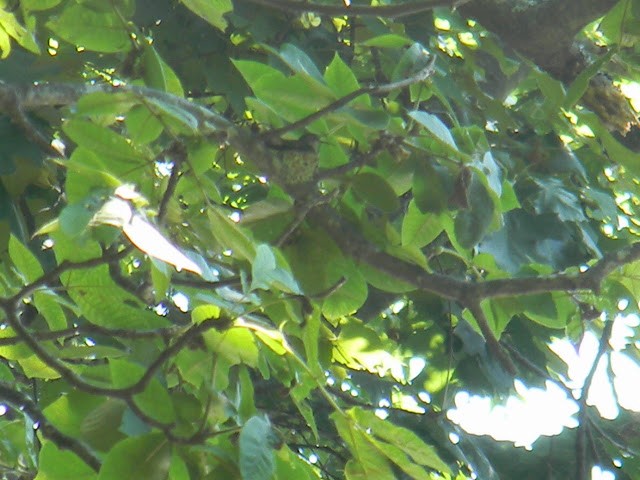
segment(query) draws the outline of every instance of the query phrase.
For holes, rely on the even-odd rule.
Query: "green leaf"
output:
[[[216,28],[222,31],[224,31],[227,25],[224,15],[232,11],[233,7],[231,0],[181,0],[181,2],[190,10]]]
[[[171,457],[171,450],[169,442],[162,433],[152,433],[143,436],[124,439],[111,449],[105,458],[98,476],[98,480],[165,480],[168,473]]]
[[[345,467],[345,478],[348,480],[368,480],[372,479],[383,480],[393,480],[396,478],[385,456],[376,448],[371,443],[365,434],[353,424],[352,418],[346,418],[338,413],[333,413],[331,417],[335,424],[340,437],[344,440],[348,447],[354,458],[348,461]]]
[[[281,72],[271,67],[252,61],[237,60],[233,63],[239,70],[253,91],[256,97],[261,100],[285,120],[293,121],[314,112],[335,100],[336,96],[328,86],[324,84],[324,80],[308,75],[299,74],[288,77]]]
[[[442,473],[452,474],[446,463],[444,463],[432,446],[428,445],[417,435],[409,429],[397,426],[386,420],[382,420],[372,412],[363,410],[359,408],[353,408],[348,412],[356,421],[363,428],[371,431],[373,435],[382,439],[398,448],[402,452],[410,457],[417,464],[431,468]],[[394,458],[388,457],[402,467],[395,459],[399,458],[395,455]],[[406,468],[406,461],[402,461]]]
[[[81,204],[76,203],[65,206],[60,214],[59,219],[59,226],[65,234],[66,234],[70,237],[76,237],[86,232],[92,219],[96,213],[97,208],[93,208],[89,203]]]
[[[188,468],[185,462],[179,454],[174,450],[171,461],[171,466],[169,471],[168,480],[191,480]]]
[[[502,173],[491,152],[487,150],[482,157],[482,158],[475,161],[474,165],[486,178],[487,183],[489,187],[497,197],[502,197]]]
[[[319,338],[321,325],[320,314],[316,309],[312,314],[307,316],[305,326],[302,337],[306,356],[306,362],[313,374],[319,379],[323,377],[323,371],[319,361]]]
[[[362,42],[361,41],[361,45],[370,47],[387,48],[398,48],[411,45],[412,41],[407,37],[395,34],[383,34],[368,39]]]
[[[276,287],[289,293],[300,294],[301,292],[297,283],[288,269],[278,265],[273,251],[267,244],[261,244],[256,249],[256,256],[252,264],[252,275],[251,290],[260,289],[268,290],[272,287]]]
[[[415,286],[409,283],[396,280],[384,272],[370,265],[362,264],[360,270],[367,282],[374,287],[386,292],[399,293],[403,293],[415,290]]]
[[[216,208],[211,208],[207,210],[207,214],[211,227],[213,236],[216,240],[223,248],[231,250],[232,255],[244,260],[252,261],[256,255],[256,248],[250,238],[238,225]]]
[[[95,92],[83,96],[79,99],[76,105],[76,113],[82,115],[115,115],[127,113],[133,106],[140,101],[130,94],[118,92],[114,93],[100,92]]]
[[[409,112],[409,116],[425,127],[430,132],[441,142],[454,150],[458,150],[456,143],[448,127],[436,116],[423,111],[414,110],[414,111]]]
[[[630,8],[632,3],[628,0],[621,0],[606,14],[598,26],[598,30],[609,40],[608,44],[618,44],[622,42],[622,38],[625,32],[625,21],[629,22],[633,17],[630,13]],[[617,49],[611,48],[609,52],[605,55],[610,57],[609,53],[613,53]],[[602,65],[598,59],[595,63],[599,63],[598,70]]]
[[[276,453],[275,460],[275,468],[276,478],[281,479],[310,480],[319,480],[320,478],[312,466],[298,455],[290,450],[289,448],[283,447]]]
[[[110,276],[107,265],[90,269],[71,271],[61,275],[61,280],[71,298],[80,309],[80,311],[89,321],[98,325],[114,328],[125,328],[136,329],[155,328],[165,325],[167,320],[141,306],[138,299],[134,294],[123,289],[114,282]],[[56,256],[62,252],[62,244],[56,242]],[[67,244],[68,248],[74,249],[73,244]],[[55,237],[60,239],[60,234],[56,231]],[[61,254],[60,258],[65,258]]]
[[[88,200],[87,207],[91,206],[95,200],[106,198],[107,194],[113,192],[113,190],[122,184],[120,180],[106,171],[106,166],[101,157],[88,149],[83,147],[77,147],[73,152],[70,158],[66,163],[67,172],[65,186],[65,190],[68,201],[70,205],[77,204]],[[96,210],[100,203],[95,204]],[[70,230],[74,231],[73,226]],[[75,220],[72,224],[76,224]]]
[[[562,83],[558,80],[550,76],[548,73],[540,71],[536,71],[535,76],[539,87],[545,98],[545,105],[544,103],[545,112],[549,115],[555,115],[559,113],[559,109],[565,99],[565,92]]]
[[[409,204],[407,211],[403,219],[401,232],[402,246],[413,246],[418,248],[422,248],[432,242],[444,229],[440,216],[434,213],[422,213],[418,208],[414,199]]]
[[[157,115],[153,112],[145,105],[136,105],[128,113],[125,119],[125,124],[130,137],[136,144],[147,144],[157,139],[164,129],[163,123],[159,120]]]
[[[207,331],[203,336],[205,343],[210,350],[217,353],[234,365],[242,363],[254,367],[257,365],[259,353],[253,334],[246,328],[231,328],[222,332],[211,330]]]
[[[191,313],[192,322],[195,324],[199,324],[205,321],[207,321],[220,318],[221,311],[220,307],[213,305],[201,305],[193,309]]]
[[[436,168],[429,163],[419,163],[414,173],[412,188],[415,205],[421,213],[440,213],[447,209],[450,195],[448,187],[453,181],[448,172],[440,168]]]
[[[241,475],[243,480],[270,480],[274,472],[274,457],[272,447],[270,446],[271,434],[271,428],[268,422],[263,418],[258,416],[254,416],[245,423],[240,433],[239,440],[239,462]]]
[[[184,91],[180,79],[164,60],[160,56],[153,46],[147,44],[142,57],[142,61],[145,67],[144,74],[145,83],[150,87],[155,89],[173,94],[179,97],[184,97]],[[160,101],[156,98],[153,99],[147,98],[146,102],[151,100],[155,102]]]
[[[368,290],[366,282],[359,270],[351,260],[346,259],[342,261],[333,260],[328,263],[327,267],[330,277],[335,277],[339,280],[343,279],[347,280],[327,297],[326,297],[322,305],[322,311],[325,316],[330,319],[336,319],[353,313],[364,304],[368,294]]]
[[[53,8],[54,7],[61,3],[62,0],[21,0],[21,7],[28,11],[41,11]]]
[[[564,109],[571,109],[582,97],[589,86],[590,79],[603,69],[602,68],[612,57],[617,50],[612,48],[606,53],[604,55],[598,56],[596,60],[585,68],[580,73],[573,81],[566,94],[564,102]]]
[[[75,142],[79,145],[87,148],[97,154],[109,159],[115,159],[128,163],[128,170],[112,168],[116,166],[111,162],[111,171],[117,175],[120,173],[127,173],[137,166],[142,166],[146,164],[146,160],[126,139],[115,132],[109,129],[84,120],[75,119],[67,121],[63,126],[64,132]]]
[[[324,79],[328,85],[338,97],[344,96],[356,90],[360,87],[357,78],[353,72],[336,52],[331,62],[327,67],[325,72]],[[353,100],[353,104],[371,105],[367,98],[364,94],[363,96]]]
[[[53,17],[47,22],[47,26],[59,37],[75,45],[99,52],[110,53],[127,51],[132,44],[125,22],[113,11],[98,11],[83,5],[70,3],[66,6],[61,15]]]
[[[598,140],[604,147],[609,158],[615,159],[616,162],[622,165],[630,172],[636,175],[640,175],[640,154],[631,150],[619,142],[607,129],[601,122],[597,115],[585,112],[580,115],[580,119],[586,123],[597,136]]]
[[[30,32],[23,26],[19,23],[14,14],[4,10],[0,10],[0,27],[21,46],[27,50],[35,54],[40,54],[40,49],[35,40],[31,32]]]
[[[2,52],[0,58],[5,60],[9,55],[11,51],[11,43],[9,35],[2,29],[0,29],[0,52]]]
[[[354,176],[352,182],[352,187],[355,193],[366,202],[383,211],[390,213],[399,209],[400,205],[399,199],[394,191],[387,181],[377,174],[370,172],[362,172]]]
[[[376,372],[378,368],[382,367],[386,354],[386,348],[390,347],[387,342],[382,340],[379,333],[372,328],[355,319],[350,319],[347,323],[343,325],[339,335],[338,341],[334,343],[334,348],[333,355],[334,359],[350,368],[358,370],[364,368],[371,372]]]
[[[287,43],[282,46],[278,55],[293,71],[310,77],[321,83],[324,82],[322,75],[312,60],[305,52],[294,45]]]
[[[483,183],[478,179],[477,175],[473,175],[469,188],[468,196],[472,201],[468,208],[459,212],[455,219],[454,229],[456,240],[462,248],[471,248],[481,241],[490,229],[493,222],[496,209],[494,201]]]
[[[573,192],[568,191],[560,179],[553,178],[549,178],[542,181],[536,178],[534,181],[539,189],[539,193],[537,194],[533,203],[536,213],[541,214],[550,212],[554,212],[562,222],[581,222],[586,220],[581,203]]]
[[[523,304],[523,310],[526,316],[538,323],[547,327],[558,329],[566,327],[568,318],[559,314],[553,294],[549,293],[530,295],[518,297],[518,301]]]
[[[66,328],[68,325],[66,315],[61,305],[65,302],[56,294],[49,290],[42,290],[34,293],[34,304],[38,311],[45,319],[48,325],[51,330],[58,330]]]
[[[47,380],[54,380],[60,378],[60,374],[55,370],[45,363],[36,355],[31,355],[31,356],[17,360],[24,374],[27,378]]]
[[[97,476],[93,469],[86,464],[76,455],[70,450],[64,450],[60,448],[53,442],[46,440],[43,443],[39,453],[38,472],[34,480],[67,480],[71,479],[78,480],[94,480]]]
[[[240,396],[239,400],[237,403],[237,410],[242,420],[247,420],[251,417],[256,414],[256,409],[254,397],[254,387],[252,379],[248,369],[244,366],[239,367],[238,381]]]
[[[15,236],[11,235],[8,246],[9,250],[9,255],[12,261],[18,270],[28,282],[33,282],[42,276],[44,272],[40,263],[33,253],[20,242]]]
[[[134,400],[136,404],[143,412],[159,422],[165,423],[169,423],[175,420],[175,414],[170,396],[167,390],[162,386],[157,378],[153,378],[142,393],[134,395]],[[118,388],[126,388],[138,381],[145,371],[144,367],[122,359],[110,359],[109,364],[113,384]]]

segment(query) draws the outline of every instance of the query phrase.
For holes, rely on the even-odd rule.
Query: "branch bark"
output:
[[[69,450],[73,452],[96,472],[100,470],[101,462],[85,444],[63,433],[51,424],[34,401],[26,395],[16,390],[15,386],[4,382],[0,382],[0,397],[17,409],[22,410],[33,422],[38,424],[38,429],[44,437],[56,444],[59,448]]]
[[[502,39],[504,43],[535,63],[541,68],[562,81],[569,82],[584,68],[584,60],[580,54],[573,46],[575,36],[584,26],[603,15],[616,4],[619,0],[543,0],[531,1],[473,0],[460,7],[461,15],[477,19],[482,25]]]
[[[260,5],[291,13],[295,13],[314,12],[322,15],[333,16],[368,16],[394,18],[404,17],[428,11],[438,7],[454,7],[464,4],[470,0],[425,0],[387,5],[381,5],[375,6],[351,4],[335,5],[322,4],[295,0],[244,0]]]

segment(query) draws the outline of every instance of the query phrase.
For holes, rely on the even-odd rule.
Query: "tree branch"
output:
[[[474,317],[486,342],[487,348],[490,353],[502,366],[508,373],[515,376],[517,372],[515,365],[509,356],[502,347],[495,336],[481,307],[480,302],[472,302],[466,305],[466,306]]]
[[[100,470],[101,462],[86,445],[74,438],[66,435],[51,424],[34,401],[24,394],[14,388],[16,387],[0,380],[0,397],[17,409],[23,411],[33,422],[38,424],[38,430],[46,438],[56,444],[59,448],[69,450],[73,452],[96,472]]]
[[[313,12],[323,15],[332,16],[368,16],[394,18],[398,18],[416,14],[431,10],[438,7],[452,7],[460,6],[470,0],[428,0],[400,3],[389,5],[372,6],[352,4],[334,5],[320,4],[302,1],[292,0],[244,0],[249,2],[291,13],[292,12],[298,13]]]
[[[87,382],[51,354],[47,350],[22,324],[16,313],[18,309],[20,300],[16,300],[12,303],[3,302],[2,307],[4,311],[8,325],[14,330],[16,334],[32,351],[40,360],[55,371],[66,381],[71,385],[83,391],[96,395],[102,395],[126,400],[137,394],[143,392],[154,376],[166,361],[185,347],[190,340],[209,329],[223,327],[230,323],[223,320],[217,319],[207,321],[193,325],[171,345],[161,352],[147,368],[139,380],[129,386],[121,388],[104,387]]]
[[[365,94],[377,95],[381,95],[392,92],[426,80],[435,72],[435,66],[436,56],[434,55],[430,60],[428,65],[411,77],[387,84],[377,85],[371,85],[360,88],[344,96],[313,113],[303,118],[283,127],[265,132],[262,137],[267,140],[280,137],[284,134],[307,126],[326,115],[339,109],[345,106],[355,99]]]

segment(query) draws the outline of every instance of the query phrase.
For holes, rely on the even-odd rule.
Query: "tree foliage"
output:
[[[638,223],[640,148],[637,114],[625,94],[638,97],[637,45],[640,3],[635,0],[581,2],[576,0],[512,1],[487,0],[348,3],[273,0],[23,0],[2,3],[0,11],[0,138],[0,312],[0,398],[7,410],[0,418],[0,476],[9,479],[345,479],[590,478],[591,466],[614,470],[618,478],[640,478],[637,414],[622,408],[616,420],[604,420],[586,400],[597,364],[610,357],[613,322],[638,314]],[[530,450],[464,431],[446,416],[457,392],[466,391],[503,401],[514,392],[514,380],[531,387],[554,383],[577,400],[577,426],[537,441]],[[554,338],[578,343],[588,331],[600,337],[600,350],[582,387],[571,391],[566,364],[548,347]],[[638,335],[632,333],[619,355],[638,362]]]

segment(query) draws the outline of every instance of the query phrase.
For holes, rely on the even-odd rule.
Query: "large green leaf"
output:
[[[243,480],[268,480],[272,477],[274,470],[274,456],[272,448],[270,444],[271,438],[271,428],[267,420],[262,417],[254,416],[247,421],[242,428],[239,439],[239,460],[241,476]]]
[[[171,452],[170,444],[161,433],[152,433],[143,436],[124,439],[115,446],[106,456],[98,476],[98,480],[137,480],[143,478],[150,480],[165,480],[170,466]]]
[[[242,363],[252,366],[257,366],[259,352],[253,334],[248,330],[244,328],[231,328],[225,331],[221,332],[213,330],[208,331],[203,335],[205,342],[210,349],[229,361],[231,365]]]
[[[80,47],[100,52],[116,52],[129,50],[131,43],[126,25],[115,11],[97,11],[85,5],[72,3],[67,5],[60,16],[53,17],[46,25],[61,38]]]
[[[59,448],[55,443],[49,441],[45,441],[42,446],[39,455],[39,464],[38,473],[34,480],[67,480],[71,478],[79,480],[93,480],[97,478],[97,474],[77,456],[73,452]]]
[[[385,179],[375,173],[369,172],[364,172],[355,175],[352,181],[352,187],[355,193],[366,202],[379,209],[385,212],[392,212],[398,209],[400,205],[398,198],[393,189]]]
[[[160,382],[157,378],[153,378],[148,384],[142,393],[137,394],[133,397],[136,404],[144,413],[159,422],[169,424],[175,420],[175,414],[170,396],[167,390]],[[137,382],[145,371],[144,367],[121,359],[111,359],[109,363],[113,385],[119,388],[125,388]]]
[[[118,175],[123,175],[130,174],[130,172],[145,165],[146,161],[143,155],[136,150],[125,138],[119,135],[114,131],[85,120],[73,119],[64,124],[63,128],[65,132],[73,141],[100,156],[111,160],[108,163],[111,173]]]
[[[403,219],[401,234],[403,246],[413,246],[421,248],[429,244],[443,231],[444,227],[439,216],[435,213],[422,213],[416,205],[415,201],[411,201],[409,205],[406,213]]]
[[[339,434],[348,446],[354,458],[348,461],[345,467],[345,477],[349,480],[365,480],[373,478],[384,480],[392,480],[396,478],[384,454],[371,442],[366,433],[355,425],[351,419],[335,413],[332,417]]]
[[[396,447],[400,451],[408,456],[419,465],[428,467],[443,473],[451,473],[449,467],[441,459],[433,447],[426,444],[420,437],[410,430],[394,425],[387,421],[381,419],[372,412],[354,408],[349,412],[361,427],[371,431],[373,435]],[[410,468],[410,462],[398,455],[388,457],[403,469]]]
[[[33,281],[42,276],[44,272],[40,263],[33,253],[17,240],[15,236],[12,235],[9,240],[9,255],[11,259],[16,266],[19,272],[24,276],[26,281]]]

